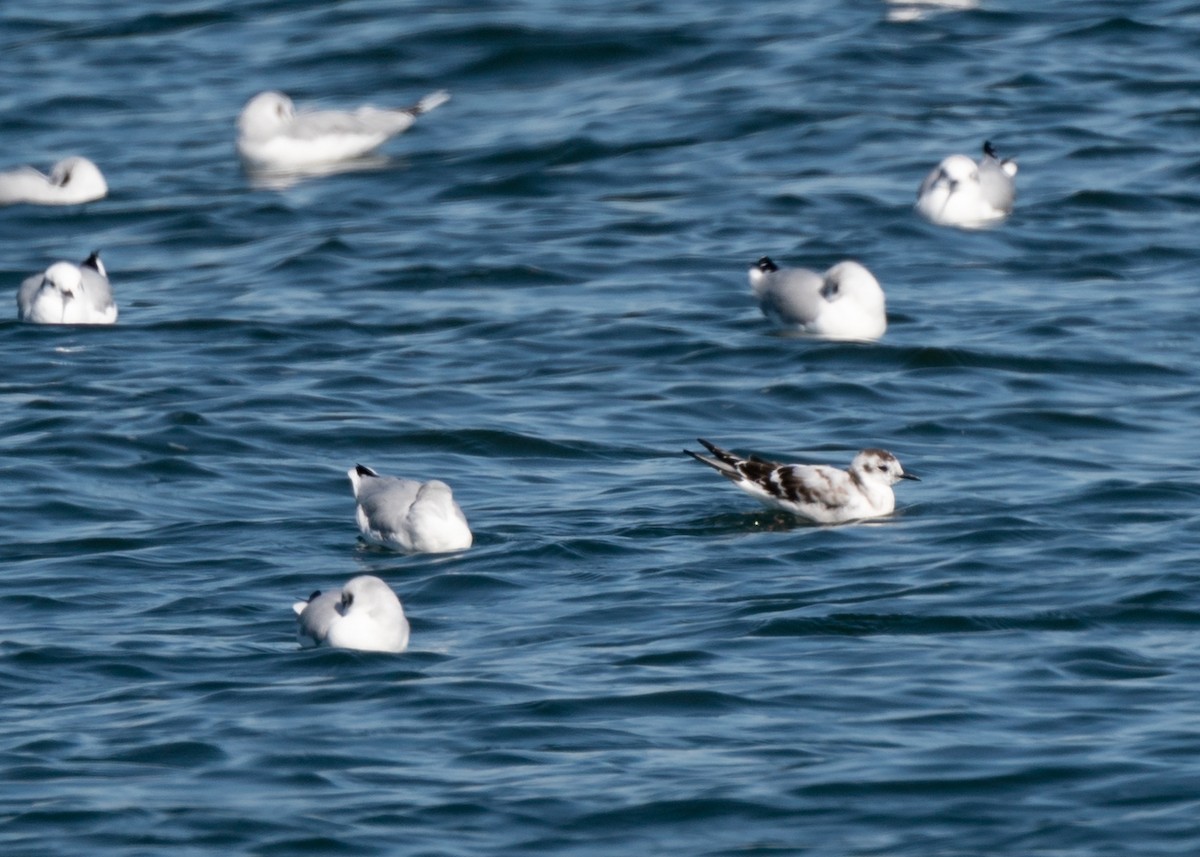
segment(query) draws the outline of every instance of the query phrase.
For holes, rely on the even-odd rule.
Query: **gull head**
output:
[[[56,292],[60,295],[64,305],[70,300],[80,295],[83,290],[83,276],[79,268],[68,262],[57,262],[48,268],[43,276],[42,290],[49,289]]]
[[[339,616],[330,623],[325,643],[336,648],[346,648],[363,650],[400,652],[406,649],[409,637],[409,625],[398,597],[382,579],[368,575],[362,575],[349,581],[342,589],[339,603],[333,608]]]
[[[368,575],[362,575],[351,580],[343,587],[340,601],[336,608],[338,613],[344,617],[352,615],[370,617],[378,619],[397,613],[403,618],[403,611],[398,599],[385,582],[378,578]]]
[[[882,309],[884,305],[884,293],[877,279],[862,265],[853,261],[844,261],[835,265],[826,272],[821,290],[822,297],[831,302],[839,300],[848,299],[865,306]]]
[[[49,175],[49,180],[52,185],[64,188],[89,188],[91,193],[101,196],[107,193],[107,184],[101,172],[94,162],[84,157],[75,156],[63,159],[54,164]]]
[[[890,486],[902,479],[920,481],[918,477],[905,471],[896,457],[886,450],[872,448],[863,450],[856,455],[851,464],[850,473],[864,482],[881,483]]]
[[[965,155],[952,155],[945,158],[940,165],[939,184],[948,184],[952,193],[965,183],[979,184],[979,176],[978,165],[972,159]]]
[[[29,306],[21,308],[22,318],[40,323],[68,323],[68,313],[71,309],[72,301],[82,297],[84,289],[83,274],[79,268],[68,262],[56,262],[45,271]]]
[[[238,127],[241,136],[247,138],[262,139],[271,137],[278,133],[290,123],[294,117],[294,105],[289,97],[277,91],[266,91],[254,96],[244,107],[238,119]]]

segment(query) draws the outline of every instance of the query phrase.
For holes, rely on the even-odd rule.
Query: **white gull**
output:
[[[895,497],[891,486],[901,479],[918,480],[916,476],[906,472],[892,453],[879,449],[864,449],[855,456],[848,471],[825,465],[781,464],[752,456],[743,459],[703,439],[697,439],[716,458],[712,458],[684,449],[685,453],[711,467],[768,507],[782,510],[816,523],[833,524],[889,515],[895,510]]]
[[[366,155],[390,138],[408,129],[418,116],[431,110],[449,100],[449,94],[443,91],[431,93],[412,106],[400,109],[386,109],[364,106],[351,111],[296,109],[291,99],[281,92],[269,91],[253,96],[239,115],[237,148],[243,160],[251,169],[285,171],[314,169]]]
[[[83,157],[75,156],[63,159],[54,164],[48,175],[28,166],[0,173],[0,205],[23,203],[43,205],[75,205],[97,200],[107,195],[108,187],[103,175],[93,162]]]
[[[967,156],[959,154],[948,156],[926,176],[920,187],[915,207],[919,214],[935,224],[971,228],[979,228],[1002,220],[1012,212],[1015,196],[1014,178],[1018,169],[1016,162],[1010,159],[1001,160],[990,142],[984,142],[982,159],[977,163]]]
[[[113,324],[117,319],[118,312],[105,268],[97,250],[78,266],[64,261],[54,263],[42,274],[36,274],[25,279],[17,292],[18,318],[23,321],[41,324]]]
[[[971,10],[979,7],[979,0],[887,0],[890,7],[886,17],[888,21],[897,22],[909,22],[922,20],[936,13],[957,10]]]
[[[424,482],[402,478],[382,476],[366,466],[358,465],[348,471],[356,501],[356,520],[363,535],[369,542],[411,553],[438,553],[465,550],[472,545],[473,537],[465,517],[447,484],[439,480]]]
[[[768,257],[764,256],[749,270],[749,280],[764,315],[780,323],[820,337],[839,340],[875,340],[883,335],[887,328],[885,295],[876,278],[862,265],[853,261],[842,261],[821,274],[803,268],[781,269]]]
[[[378,577],[363,575],[351,579],[341,589],[314,593],[307,600],[294,603],[292,608],[297,615],[297,637],[302,647],[324,646],[371,651],[402,652],[407,648],[410,630],[400,600],[386,583]]]

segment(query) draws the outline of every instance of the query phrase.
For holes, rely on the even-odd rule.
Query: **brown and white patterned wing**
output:
[[[760,460],[756,462],[748,461],[740,468],[746,481],[744,488],[772,505],[820,519],[836,516],[838,511],[850,504],[854,495],[850,476],[844,471],[825,465],[774,465]]]

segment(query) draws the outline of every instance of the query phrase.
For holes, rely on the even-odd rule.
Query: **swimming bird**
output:
[[[697,439],[715,458],[711,458],[685,449],[686,454],[711,467],[768,507],[782,510],[816,523],[832,524],[884,516],[894,512],[895,497],[891,486],[901,479],[918,480],[917,476],[906,472],[892,453],[876,448],[864,449],[855,456],[848,471],[827,465],[780,464],[753,456],[746,458],[739,457],[703,439]]]
[[[875,340],[883,335],[887,328],[885,297],[879,282],[865,267],[855,261],[843,261],[828,269],[823,275],[804,268],[779,269],[769,257],[763,256],[749,271],[749,280],[764,315],[782,324],[822,337],[839,340]]]
[[[64,261],[54,263],[42,274],[36,274],[25,279],[17,292],[18,318],[23,321],[42,324],[113,324],[117,319],[118,312],[105,268],[97,250],[78,266]]]
[[[93,162],[84,157],[74,156],[57,161],[47,176],[31,166],[24,166],[14,170],[0,173],[0,205],[23,203],[46,205],[69,205],[80,204],[99,199],[107,195],[108,187],[103,175]]]
[[[294,603],[292,608],[297,615],[297,638],[302,647],[324,646],[371,651],[402,652],[408,647],[410,628],[399,598],[382,579],[370,575],[362,575],[349,580],[342,588],[326,592],[316,591],[307,600]]]
[[[979,0],[886,0],[890,7],[886,17],[888,21],[897,22],[905,22],[918,21],[935,14],[955,10],[963,10],[979,8]]]
[[[263,170],[306,170],[363,156],[394,136],[408,129],[418,116],[430,111],[449,100],[449,93],[442,91],[431,93],[411,107],[400,109],[381,109],[365,105],[352,111],[296,109],[291,99],[281,92],[269,91],[254,96],[244,107],[239,117],[237,148],[247,167]]]
[[[360,464],[348,471],[356,501],[356,520],[363,535],[369,542],[411,553],[438,553],[465,550],[472,545],[473,537],[465,517],[447,484],[438,480],[423,482],[402,478],[381,476],[370,468]]]
[[[1003,219],[1011,213],[1015,197],[1014,177],[1018,169],[1016,162],[1010,159],[1001,160],[990,142],[983,144],[983,158],[977,163],[967,156],[959,154],[949,156],[927,175],[919,189],[916,208],[919,213],[934,224],[955,226],[963,228],[979,228]]]

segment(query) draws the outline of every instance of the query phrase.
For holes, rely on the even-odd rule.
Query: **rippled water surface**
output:
[[[0,277],[10,290],[54,260],[103,251],[120,305],[120,323],[101,330],[0,323],[1,603],[0,852],[9,855],[244,854],[583,855],[1194,855],[1200,852],[1200,487],[1195,456],[1200,405],[1200,4],[1175,0],[1051,4],[986,0],[960,11],[874,2],[393,4],[384,2],[77,3],[0,6],[0,168],[85,153],[106,170],[112,195],[82,208],[0,208]],[[248,97],[270,87],[318,105],[407,104],[440,87],[454,98],[383,149],[383,164],[283,186],[252,181],[235,159],[234,119]],[[844,464],[864,445],[889,448],[924,481],[898,485],[898,514],[873,524],[819,529],[768,511],[680,453],[697,435],[765,457]],[[819,269],[851,256],[874,270],[888,294],[890,329],[878,344],[824,342],[775,332],[751,301],[745,269],[760,256]],[[358,461],[387,473],[449,481],[477,534],[468,553],[409,557],[360,545],[345,470]],[[363,572],[382,576],[402,597],[414,630],[405,655],[298,649],[290,603]],[[1019,162],[1017,211],[1001,227],[972,233],[930,226],[911,211],[921,177],[947,153],[976,153],[985,138]]]

